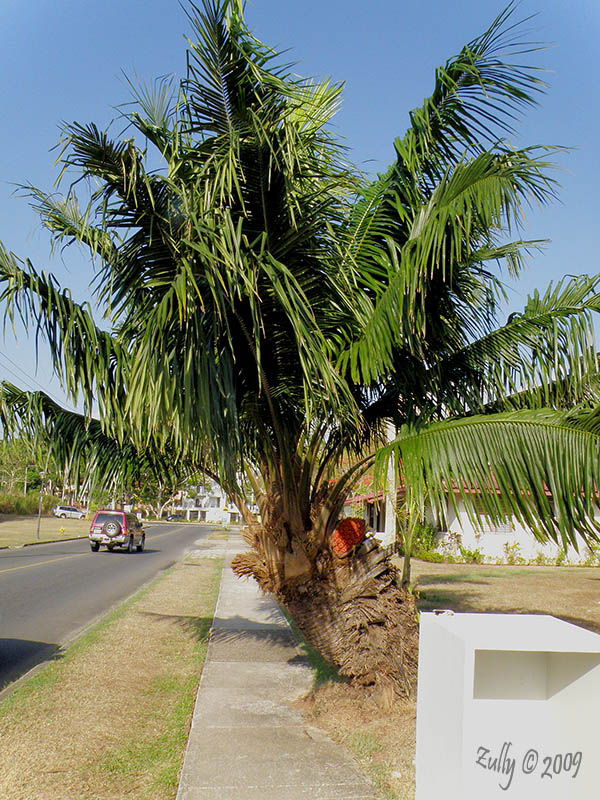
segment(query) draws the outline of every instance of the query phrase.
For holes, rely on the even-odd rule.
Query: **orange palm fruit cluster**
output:
[[[363,541],[365,534],[365,520],[355,517],[341,519],[332,537],[332,548],[337,555],[345,555],[354,547]]]

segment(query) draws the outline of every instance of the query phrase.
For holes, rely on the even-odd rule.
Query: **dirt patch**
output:
[[[460,612],[483,613],[526,613],[549,614],[596,632],[600,633],[600,572],[599,568],[466,565],[436,564],[414,561],[412,571],[419,608],[424,611],[445,608]],[[378,788],[378,798],[385,800],[413,800],[415,791],[414,772],[416,707],[414,702],[397,701],[383,708],[364,692],[343,683],[331,683],[314,690],[300,705],[308,721],[326,731],[333,739],[346,745]]]
[[[221,565],[213,560],[175,568],[108,625],[89,636],[41,674],[41,682],[32,681],[25,691],[9,697],[0,714],[0,797],[9,800],[64,800],[71,797],[80,800],[148,800],[170,800],[175,796],[178,772],[187,736],[185,707],[189,716],[201,670],[204,646],[212,617]]]

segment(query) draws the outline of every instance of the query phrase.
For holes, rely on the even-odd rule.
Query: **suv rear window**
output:
[[[122,524],[123,524],[124,520],[124,514],[117,512],[115,513],[103,512],[97,514],[93,524],[98,524],[102,525],[106,522],[110,520],[115,520]]]

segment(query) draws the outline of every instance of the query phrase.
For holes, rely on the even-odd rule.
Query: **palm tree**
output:
[[[82,416],[63,411],[41,395],[30,396],[6,385],[0,410],[5,425],[45,434],[62,462],[94,453],[99,471],[122,469],[125,449],[147,454],[158,472],[167,457],[215,475],[245,513],[251,550],[233,560],[236,573],[250,576],[287,606],[308,638],[347,675],[365,684],[389,682],[408,692],[415,676],[417,627],[413,597],[398,586],[394,567],[373,543],[361,547],[352,559],[337,559],[329,543],[354,480],[396,449],[412,508],[422,508],[426,499],[441,506],[445,486],[479,486],[479,510],[499,519],[513,512],[529,523],[535,535],[570,541],[597,535],[592,518],[598,447],[591,376],[596,369],[591,316],[600,304],[595,279],[573,278],[531,298],[523,313],[497,325],[503,286],[497,274],[501,262],[516,277],[527,251],[542,243],[508,239],[508,231],[519,229],[527,203],[548,201],[554,194],[547,147],[515,149],[505,141],[518,114],[543,87],[535,69],[512,63],[534,47],[519,40],[511,6],[482,34],[436,72],[433,95],[411,114],[409,132],[395,142],[396,160],[375,182],[352,167],[328,127],[340,100],[340,86],[301,79],[246,28],[241,4],[233,0],[206,0],[200,8],[190,4],[187,77],[177,86],[165,79],[133,89],[134,109],[124,115],[133,138],[116,140],[93,125],[67,124],[62,139],[62,184],[75,176],[63,196],[26,187],[42,220],[61,247],[77,242],[95,261],[95,309],[77,302],[48,275],[3,249],[0,255],[0,282],[8,312],[35,322],[47,340],[65,391],[86,408]],[[260,523],[243,507],[250,488],[260,505]],[[385,429],[392,422],[400,435],[386,447]],[[546,485],[553,488],[554,509],[544,503]],[[578,403],[582,410],[561,412]]]

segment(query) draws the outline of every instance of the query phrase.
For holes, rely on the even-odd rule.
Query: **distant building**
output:
[[[202,485],[198,485],[194,495],[190,496],[190,490],[181,493],[180,498],[174,502],[171,508],[171,513],[181,513],[189,520],[204,522],[226,526],[232,524],[236,524],[242,521],[239,509],[229,500],[219,484],[214,481],[209,479]]]

